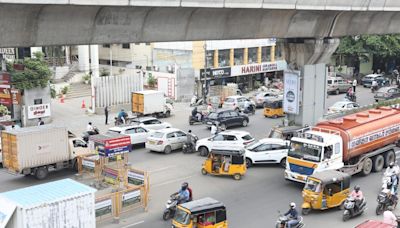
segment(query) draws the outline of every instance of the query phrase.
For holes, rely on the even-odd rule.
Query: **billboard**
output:
[[[300,71],[285,71],[284,74],[284,93],[283,108],[285,113],[294,114],[299,114],[299,106],[301,93],[300,92]]]

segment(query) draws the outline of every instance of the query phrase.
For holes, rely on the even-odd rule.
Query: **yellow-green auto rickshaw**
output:
[[[302,210],[302,214],[306,215],[313,209],[323,210],[331,208],[338,207],[342,206],[344,202],[348,196],[350,192],[350,175],[342,172],[331,170],[324,171],[315,173],[307,178],[306,183],[302,192],[303,199]]]
[[[283,99],[281,98],[270,98],[264,105],[264,115],[265,117],[274,118],[282,117],[285,115],[283,111]]]
[[[196,200],[181,204],[177,206],[177,210],[174,217],[172,221],[172,228],[228,228],[228,223],[226,213],[226,209],[224,204],[212,198],[209,197]]]
[[[240,180],[246,172],[247,168],[245,160],[245,150],[241,149],[225,150],[219,150],[213,149],[215,150],[211,150],[207,158],[203,163],[201,171],[203,175],[209,174],[213,175],[217,175],[225,176],[223,175],[232,176],[236,180]]]

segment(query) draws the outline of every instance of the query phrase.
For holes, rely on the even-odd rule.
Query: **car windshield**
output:
[[[380,88],[377,92],[381,93],[385,93],[390,89],[388,88],[387,88],[383,87],[385,88]]]
[[[154,132],[151,136],[151,137],[156,138],[163,138],[164,134],[165,133],[159,132]]]
[[[243,140],[248,141],[255,139],[250,135],[246,135],[242,137]]]
[[[363,78],[369,80],[373,78],[372,76],[367,76]]]
[[[347,103],[342,102],[338,102],[336,103],[331,107],[334,108],[341,108]]]
[[[292,157],[298,158],[311,161],[318,162],[320,161],[320,156],[322,151],[322,147],[314,144],[299,142],[292,141],[291,144],[291,148],[289,151],[288,155]]]
[[[260,145],[261,145],[261,143],[257,141],[255,141],[245,147],[247,148],[247,149],[251,151],[252,151]]]
[[[320,192],[321,190],[321,183],[312,179],[308,178],[306,183],[304,187],[304,190],[307,190],[315,192]]]
[[[232,98],[226,98],[224,102],[231,103],[235,102],[234,101],[234,99]]]
[[[268,137],[271,138],[283,138],[283,135],[281,131],[276,130],[272,129],[270,132]]]
[[[190,214],[180,209],[178,209],[174,217],[175,222],[176,222],[183,225],[188,225],[190,222]]]
[[[215,119],[219,116],[218,115],[217,113],[210,113],[208,116],[208,118]]]
[[[122,132],[118,130],[110,130],[112,129],[108,130],[106,134],[109,133],[118,133],[118,134]]]

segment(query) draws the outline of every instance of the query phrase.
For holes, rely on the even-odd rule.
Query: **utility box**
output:
[[[2,215],[0,222],[0,227],[13,228],[47,228],[86,227],[91,228],[96,227],[95,208],[95,194],[96,190],[90,187],[70,179],[65,179],[48,183],[6,192],[0,194],[0,215]]]

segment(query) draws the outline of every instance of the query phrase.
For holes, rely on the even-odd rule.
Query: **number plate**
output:
[[[212,125],[212,122],[207,122],[208,125]]]
[[[304,181],[304,177],[302,176],[298,176],[297,179],[303,181]]]
[[[149,144],[155,144],[155,141],[149,141]]]

